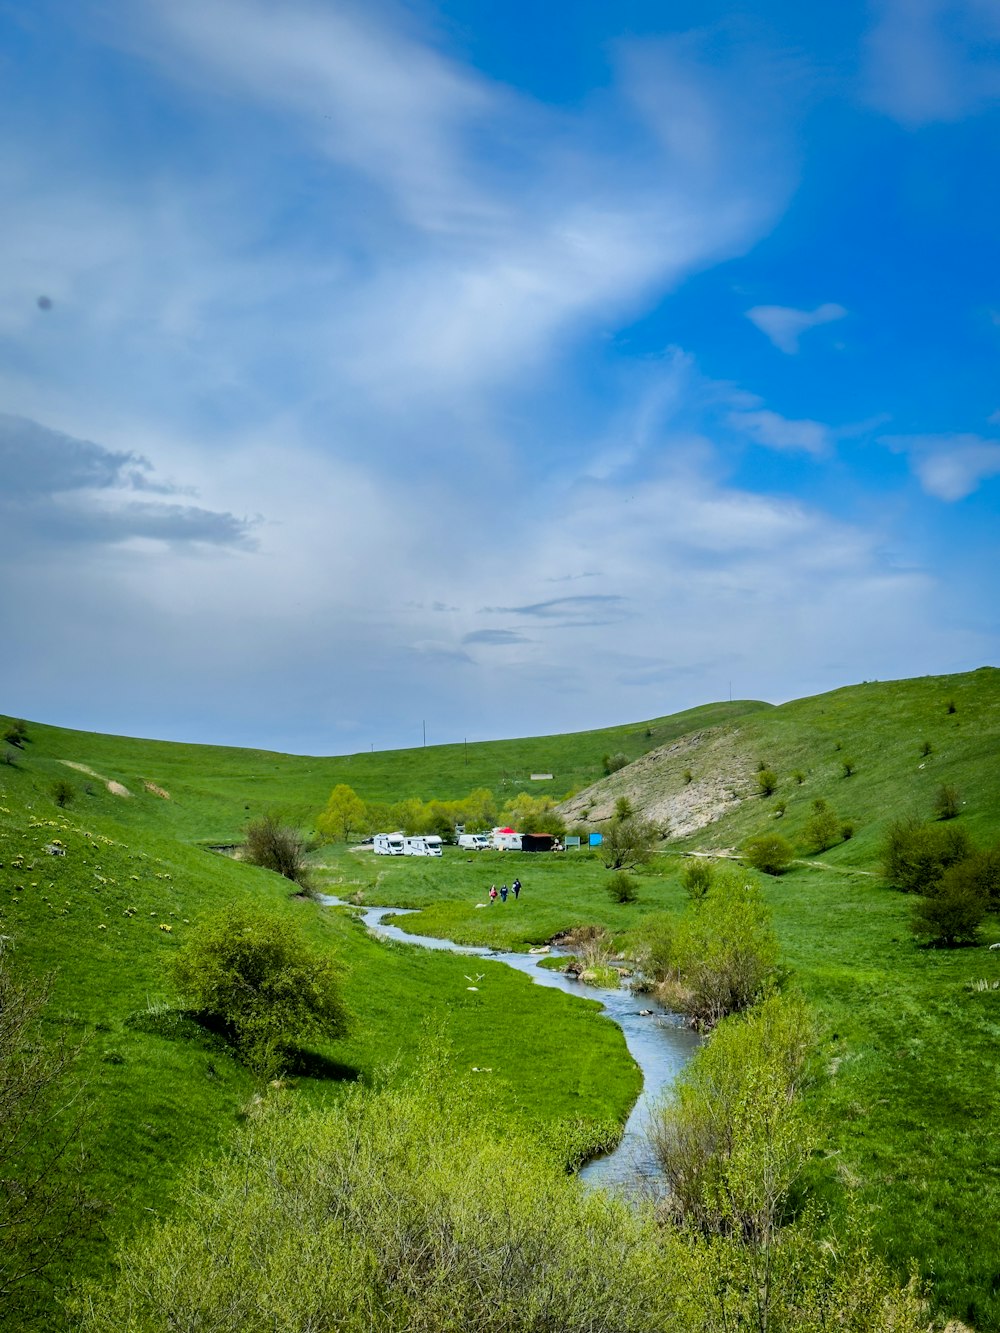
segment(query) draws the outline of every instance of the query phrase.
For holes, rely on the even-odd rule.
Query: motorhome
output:
[[[442,856],[442,839],[436,835],[418,835],[404,838],[403,854],[414,856]]]
[[[498,850],[507,851],[520,851],[522,847],[522,835],[511,828],[494,828],[491,837],[492,846]]]
[[[493,845],[489,835],[483,833],[471,834],[462,833],[458,838],[457,844],[459,848],[469,850],[489,850]]]
[[[405,851],[405,838],[401,831],[393,833],[383,833],[375,834],[373,840],[373,850],[375,854],[384,855],[403,855]]]

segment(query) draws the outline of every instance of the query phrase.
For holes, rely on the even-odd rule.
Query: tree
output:
[[[962,803],[959,791],[954,785],[942,782],[937,791],[935,797],[935,815],[940,820],[951,820],[959,815]]]
[[[700,857],[688,861],[681,873],[681,882],[689,898],[695,901],[703,899],[708,893],[711,888],[714,876],[713,867],[709,861]]]
[[[610,775],[615,772],[619,771],[631,762],[628,756],[622,752],[618,752],[613,754],[605,754],[602,758],[602,764],[606,774]]]
[[[882,849],[882,870],[887,882],[905,892],[927,893],[948,867],[972,854],[973,848],[968,834],[959,824],[924,824],[914,818],[895,820],[887,830]]]
[[[928,895],[919,899],[914,906],[910,927],[914,934],[930,943],[936,943],[951,948],[963,943],[973,943],[977,940],[980,926],[989,906],[989,898],[969,862],[963,861],[955,864],[944,871],[941,878]]]
[[[28,737],[27,723],[22,720],[13,720],[4,728],[3,739],[10,744],[22,748]]]
[[[367,813],[365,804],[349,785],[341,783],[334,787],[322,812],[317,818],[316,826],[319,833],[332,841],[347,842],[353,833],[359,832],[366,827]]]
[[[776,773],[771,769],[766,767],[759,770],[757,774],[757,780],[762,796],[767,797],[773,794],[778,785],[778,778]]]
[[[565,821],[558,810],[552,797],[546,796],[535,797],[528,793],[520,793],[509,801],[504,807],[500,816],[502,821],[521,832],[530,833],[547,833],[561,837],[565,832]]]
[[[266,814],[247,825],[244,848],[244,859],[251,864],[273,871],[298,884],[304,888],[308,888],[308,868],[305,863],[305,848],[302,838],[296,830],[280,823],[274,815]]]
[[[655,843],[660,835],[653,823],[638,815],[631,814],[623,816],[616,815],[602,826],[601,857],[606,868],[616,870],[637,867],[650,861]]]
[[[842,825],[835,811],[821,798],[817,798],[812,804],[812,813],[807,821],[803,831],[806,847],[813,852],[822,852],[834,846],[837,842],[842,840]]]
[[[75,790],[72,784],[66,778],[59,778],[52,785],[52,795],[55,802],[60,808],[63,808],[73,801],[75,794]]]
[[[754,868],[770,875],[779,875],[783,873],[794,858],[794,849],[787,839],[776,833],[765,833],[750,839],[744,844],[744,854],[749,864]]]
[[[341,996],[340,973],[332,958],[315,952],[301,933],[288,919],[258,914],[232,906],[202,923],[174,959],[174,980],[189,1006],[224,1027],[246,1064],[262,1077],[273,1077],[286,1068],[300,1043],[314,1038],[337,1039],[346,1033],[349,1018]]]

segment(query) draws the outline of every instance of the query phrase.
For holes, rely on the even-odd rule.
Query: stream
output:
[[[600,1002],[606,1015],[622,1029],[628,1050],[643,1074],[643,1087],[625,1125],[621,1141],[613,1152],[593,1158],[579,1171],[580,1179],[590,1186],[631,1192],[653,1190],[661,1174],[646,1138],[645,1129],[651,1109],[691,1057],[701,1039],[683,1023],[683,1019],[648,996],[637,996],[627,989],[607,989],[585,984],[560,972],[537,966],[542,958],[532,954],[496,951],[484,946],[463,946],[442,938],[412,934],[387,922],[385,918],[414,914],[416,909],[374,907],[362,910],[358,916],[370,931],[388,940],[500,962],[527,975],[534,983]],[[335,897],[323,894],[321,901],[328,906],[355,906]],[[559,949],[552,949],[547,957],[559,956]]]

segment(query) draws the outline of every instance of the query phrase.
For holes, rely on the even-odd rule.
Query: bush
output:
[[[803,832],[805,844],[809,851],[817,853],[827,850],[836,844],[841,838],[841,824],[835,811],[821,798],[817,798],[812,804],[812,813],[806,823]]]
[[[973,943],[977,941],[980,926],[989,906],[988,894],[967,860],[955,864],[945,870],[930,894],[922,898],[915,904],[910,925],[914,934],[930,943],[951,947],[964,943]]]
[[[711,1028],[724,1017],[748,1008],[765,994],[773,982],[777,961],[777,942],[763,901],[756,887],[729,876],[718,876],[710,894],[688,907],[679,921],[657,915],[643,923],[643,967],[667,1005],[688,1016],[699,1028]]]
[[[792,777],[797,785],[803,785],[805,781],[805,774],[802,770],[798,769],[792,773]]]
[[[744,855],[749,864],[754,868],[770,875],[780,875],[787,869],[794,857],[794,849],[787,839],[776,833],[765,833],[750,839],[744,844]]]
[[[314,1038],[336,1039],[345,1033],[349,1019],[341,997],[339,972],[331,958],[317,954],[290,921],[233,907],[199,925],[174,960],[174,979],[190,1008],[224,1026],[246,1064],[262,1077],[273,1077],[283,1070],[302,1041]]]
[[[659,834],[655,827],[648,821],[637,815],[616,816],[604,824],[601,829],[603,837],[599,853],[606,868],[616,870],[636,867],[649,861]]]
[[[759,770],[757,774],[757,782],[762,796],[767,797],[773,794],[778,785],[778,778],[776,773],[772,770],[766,767]]]
[[[12,746],[22,748],[28,737],[27,723],[22,720],[12,720],[5,728],[3,732],[3,739]]]
[[[59,808],[64,808],[71,803],[75,795],[75,790],[72,784],[66,779],[60,778],[54,782],[51,789],[53,799]]]
[[[841,763],[842,775],[844,778],[848,778],[856,772],[856,762],[851,758],[844,758]]]
[[[303,840],[297,831],[289,826],[283,825],[272,815],[267,814],[247,825],[245,836],[244,859],[251,864],[273,871],[305,888],[308,888],[308,868],[305,863],[305,848]]]
[[[626,766],[631,762],[628,756],[620,751],[616,753],[603,756],[602,763],[605,773],[609,775],[620,770]]]
[[[959,791],[954,785],[942,783],[936,792],[934,806],[936,817],[940,820],[949,820],[958,816],[961,808],[961,799]]]
[[[969,856],[973,850],[969,836],[961,826],[925,824],[912,818],[893,822],[887,831],[882,848],[882,870],[887,883],[905,892],[927,893],[938,880],[945,869]]]
[[[607,891],[612,900],[621,904],[635,903],[638,899],[638,885],[636,880],[624,871],[619,871],[612,875],[607,885]]]
[[[925,739],[922,743],[920,750],[920,754],[924,757],[928,756],[932,753],[933,747],[931,741]]]
[[[693,780],[693,774],[690,768],[683,769],[682,778],[685,785],[691,784]]]
[[[681,1222],[708,1237],[734,1234],[744,1241],[762,1246],[774,1239],[790,1190],[806,1165],[813,1143],[801,1109],[799,1092],[805,1077],[813,1035],[802,1001],[774,994],[747,1015],[726,1019],[679,1076],[666,1103],[660,1107],[651,1120],[650,1140],[669,1187],[669,1206]]]
[[[695,858],[686,863],[681,873],[681,883],[689,898],[695,901],[699,901],[707,895],[712,885],[714,874],[713,866],[709,861],[703,858]]]

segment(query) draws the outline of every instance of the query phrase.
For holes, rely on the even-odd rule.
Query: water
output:
[[[630,1191],[655,1189],[660,1173],[644,1132],[651,1110],[693,1054],[700,1040],[676,1015],[648,997],[638,997],[626,989],[611,990],[582,984],[568,975],[539,966],[540,956],[515,952],[502,952],[479,946],[463,946],[442,938],[412,934],[387,922],[386,918],[413,914],[411,909],[375,907],[362,910],[359,917],[373,933],[390,940],[500,962],[525,974],[537,984],[599,1001],[608,1017],[621,1027],[630,1053],[643,1074],[643,1088],[628,1119],[620,1143],[613,1152],[592,1159],[580,1170],[580,1178],[589,1185]],[[324,896],[321,901],[331,906],[351,906],[336,897]]]

